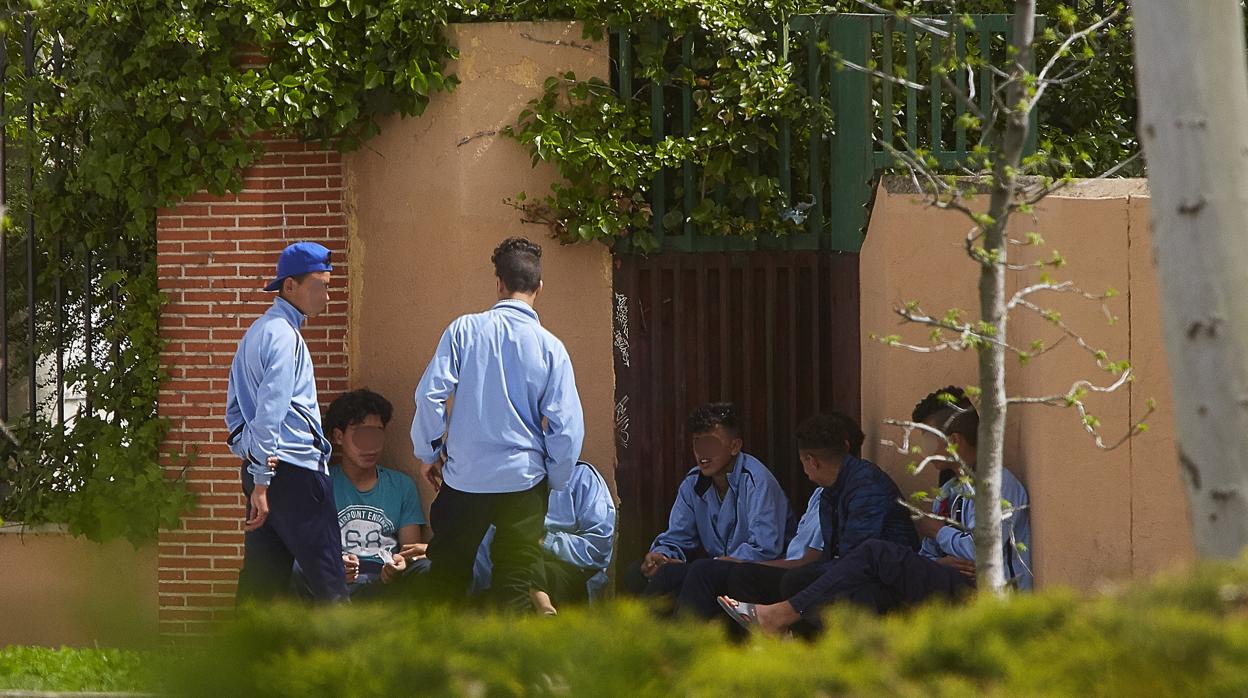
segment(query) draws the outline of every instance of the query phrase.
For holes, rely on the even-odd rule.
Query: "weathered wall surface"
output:
[[[4,571],[3,591],[0,595],[0,648],[11,644],[133,647],[153,644],[157,636],[157,550],[154,544],[136,550],[127,542],[117,541],[103,545],[72,537],[51,527],[28,529],[15,525],[0,528],[0,570]]]
[[[546,193],[556,173],[546,167],[534,169],[524,148],[497,132],[514,122],[529,100],[539,96],[546,77],[571,70],[581,77],[608,77],[606,45],[592,46],[581,39],[581,25],[569,23],[453,25],[451,38],[462,54],[455,70],[463,82],[451,95],[438,95],[419,119],[390,119],[366,148],[347,158],[351,283],[350,381],[353,387],[369,387],[386,395],[396,405],[385,462],[405,469],[415,466],[408,432],[414,410],[412,395],[445,327],[456,316],[489,308],[497,298],[490,255],[494,247],[506,237],[523,234],[542,244],[545,288],[536,305],[543,324],[565,342],[574,364],[588,430],[583,456],[612,479],[615,457],[612,410],[614,395],[611,335],[611,258],[604,245],[561,246],[549,239],[546,227],[522,224],[520,213],[503,201],[523,190],[533,196]],[[427,503],[432,495],[425,483],[419,483]]]
[[[1073,411],[1035,406],[1018,406],[1009,413],[1006,463],[1027,485],[1032,501],[1034,565],[1039,583],[1091,589],[1106,581],[1145,576],[1193,558],[1185,495],[1178,474],[1171,415],[1166,406],[1170,388],[1161,339],[1158,287],[1148,242],[1147,191],[1140,180],[1083,183],[1045,200],[1033,216],[1016,216],[1011,230],[1016,237],[1035,231],[1047,242],[1041,251],[1014,249],[1016,261],[1029,261],[1058,249],[1069,263],[1054,274],[1098,294],[1112,287],[1121,293],[1106,304],[1116,320],[1111,325],[1099,304],[1069,295],[1034,296],[1047,308],[1053,308],[1094,347],[1106,350],[1113,360],[1130,358],[1137,380],[1112,395],[1091,397],[1088,408],[1101,419],[1106,442],[1114,442],[1147,411],[1148,397],[1156,397],[1161,407],[1149,420],[1151,430],[1114,451],[1098,450]],[[900,432],[881,423],[886,418],[907,418],[915,402],[928,392],[948,384],[966,385],[975,383],[975,355],[967,353],[918,354],[877,344],[870,337],[899,334],[914,344],[924,344],[928,331],[902,325],[892,310],[907,301],[919,300],[924,310],[937,316],[956,306],[977,317],[976,269],[961,248],[969,224],[959,215],[930,208],[891,181],[879,189],[862,258],[863,418],[870,456],[886,467],[907,491],[933,487],[935,473],[911,476],[904,469],[909,459],[879,444],[881,438],[898,438]],[[1010,396],[1062,394],[1083,377],[1105,386],[1113,381],[1086,352],[1069,340],[1025,367],[1011,362],[1008,386]],[[1044,320],[1023,310],[1009,328],[1011,342],[1024,347],[1037,338],[1052,344],[1061,334]],[[1015,278],[1011,292],[1035,277]]]

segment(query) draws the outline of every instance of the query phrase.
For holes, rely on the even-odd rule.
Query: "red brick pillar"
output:
[[[243,189],[238,195],[214,196],[202,192],[159,214],[157,240],[159,288],[168,298],[158,328],[166,343],[161,361],[169,377],[159,393],[159,414],[171,421],[171,430],[161,451],[192,458],[188,478],[199,505],[185,516],[179,529],[161,532],[159,543],[159,602],[162,633],[173,635],[197,633],[208,623],[230,617],[241,558],[244,505],[239,479],[239,462],[227,451],[224,418],[228,371],[237,343],[251,322],[271,304],[274,295],[261,290],[274,271],[277,255],[287,244],[302,240],[318,241],[334,251],[334,281],[326,314],[308,322],[303,331],[313,357],[322,407],[348,388],[347,339],[348,314],[345,218],[342,161],[339,153],[316,144],[267,140],[265,158],[246,171]],[[169,472],[180,471],[181,457],[165,461]]]

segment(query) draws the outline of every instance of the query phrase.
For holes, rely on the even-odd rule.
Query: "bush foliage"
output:
[[[1248,694],[1248,566],[1205,567],[1189,575],[1085,599],[1063,589],[1005,599],[981,598],[962,606],[931,605],[881,619],[846,607],[831,611],[827,633],[815,643],[755,636],[738,644],[717,624],[662,622],[640,604],[621,602],[584,609],[567,609],[556,618],[479,615],[439,608],[358,605],[327,610],[284,606],[246,614],[193,662],[180,663],[167,690],[180,695],[355,696],[424,694],[486,696],[551,695],[672,695],[1125,696],[1226,696]]]

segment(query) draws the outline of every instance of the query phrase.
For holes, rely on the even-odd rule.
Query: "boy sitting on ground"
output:
[[[974,516],[973,487],[958,476],[942,485],[940,498],[933,504],[934,517],[922,517],[916,524],[923,543],[919,553],[886,541],[870,540],[837,562],[830,563],[819,578],[787,600],[765,605],[745,603],[724,595],[719,600],[725,611],[744,626],[757,625],[770,632],[782,632],[794,627],[819,628],[819,613],[828,602],[845,601],[870,608],[881,613],[934,598],[956,599],[968,594],[975,584]],[[927,434],[923,451],[939,453],[951,448],[972,471],[976,465],[978,414],[960,389],[949,387],[930,394],[913,409],[912,420],[938,430],[945,439]],[[1029,506],[1026,490],[1010,471],[1003,469],[1002,498],[1006,501],[1002,525],[1003,551],[1009,583],[1019,589],[1031,589]],[[960,466],[952,457],[947,461],[937,461],[939,468],[956,471]]]
[[[557,615],[557,606],[599,598],[607,585],[607,569],[611,560],[616,519],[616,507],[606,482],[594,467],[580,460],[574,467],[566,489],[550,491],[545,522],[545,535],[542,540],[542,558],[533,573],[534,586],[530,594],[535,610],[546,615]],[[490,552],[495,530],[492,526],[480,546],[474,568],[474,592],[484,592],[490,587],[492,574]]]
[[[337,509],[348,589],[352,596],[375,584],[387,584],[407,574],[427,568],[423,527],[426,523],[419,494],[412,479],[405,474],[379,465],[387,425],[392,415],[392,404],[382,396],[365,388],[341,395],[329,406],[325,419],[326,430],[341,463],[331,469],[332,493]]]
[[[844,414],[817,415],[803,423],[796,432],[799,458],[806,474],[818,487],[812,495],[784,559],[748,563],[719,560],[698,560],[691,564],[676,602],[677,609],[711,619],[721,612],[716,598],[723,594],[747,602],[774,603],[794,594],[818,575],[819,562],[845,555],[868,539],[884,539],[913,549],[919,544],[908,511],[898,501],[901,493],[894,481],[875,464],[857,456],[865,437],[856,422]]]
[[[649,552],[625,574],[625,586],[630,592],[652,596],[671,596],[680,590],[690,561],[703,557],[750,561],[775,560],[783,555],[789,509],[786,496],[773,475],[760,461],[742,451],[741,421],[732,403],[714,403],[696,408],[687,421],[697,465],[687,473],[679,488],[670,514],[668,529],[656,537]]]

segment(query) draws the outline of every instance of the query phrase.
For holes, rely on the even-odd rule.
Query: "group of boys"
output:
[[[689,418],[696,464],[682,482],[665,531],[655,538],[648,553],[624,573],[624,587],[632,593],[669,599],[674,612],[712,618],[724,612],[740,625],[774,632],[818,630],[821,610],[830,603],[847,601],[881,613],[934,598],[957,599],[975,587],[974,494],[964,470],[976,467],[978,414],[960,389],[948,386],[927,396],[915,406],[911,418],[942,473],[942,484],[930,515],[913,519],[895,482],[875,464],[860,457],[864,435],[853,419],[838,413],[815,416],[801,425],[795,435],[804,472],[816,487],[792,535],[785,536],[792,516],[784,493],[772,473],[755,458],[742,451],[740,418],[732,404],[719,403],[697,408]],[[1002,534],[1007,581],[1020,590],[1031,589],[1029,504],[1026,490],[1012,473],[1004,469],[1002,494],[1006,506]]]
[[[460,316],[449,325],[417,387],[411,437],[421,477],[437,495],[426,508],[411,477],[379,465],[393,406],[384,397],[364,389],[342,395],[329,406],[322,426],[311,356],[299,328],[326,308],[332,268],[329,250],[315,243],[298,242],[283,250],[268,290],[279,293],[272,306],[246,331],[231,366],[226,413],[230,450],[243,461],[241,477],[248,504],[238,598],[258,600],[293,594],[324,601],[390,596],[459,602],[477,595],[516,608],[555,614],[559,605],[599,596],[606,586],[616,523],[615,503],[602,476],[580,457],[585,425],[570,360],[562,343],[541,325],[534,307],[542,288],[540,246],[522,238],[510,238],[493,251],[498,303],[483,313]],[[773,630],[817,628],[819,608],[842,599],[882,611],[935,596],[958,597],[974,584],[973,501],[967,478],[954,476],[944,482],[932,516],[913,521],[896,484],[876,465],[859,457],[864,435],[853,420],[841,414],[817,415],[796,432],[802,467],[816,488],[795,528],[786,496],[767,466],[743,451],[740,416],[729,402],[697,408],[688,419],[696,465],[680,484],[668,524],[643,559],[623,572],[624,589],[670,600],[676,611],[710,617],[726,612],[739,623]],[[949,388],[926,397],[912,417],[945,442],[931,445],[959,456],[939,461],[950,474],[962,464],[974,468],[977,415],[960,390]],[[1018,588],[1030,587],[1026,492],[1007,470],[1003,495],[1012,508],[1006,519],[1007,570]]]

